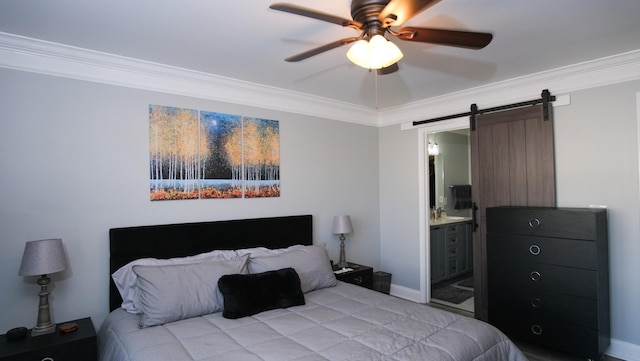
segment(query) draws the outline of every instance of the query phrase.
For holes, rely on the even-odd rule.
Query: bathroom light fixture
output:
[[[428,154],[431,155],[438,155],[439,153],[439,147],[437,143],[429,141],[428,146]]]
[[[374,35],[369,41],[362,39],[354,43],[354,44],[347,53],[347,58],[355,64],[366,69],[381,69],[393,65],[403,57],[403,55],[399,48],[392,42],[387,40],[383,35]]]
[[[345,234],[353,233],[353,228],[349,215],[343,216],[335,216],[333,221],[332,234],[340,234],[341,247],[340,252],[340,257],[337,266],[341,268],[345,268],[349,266],[345,256],[345,243],[344,245],[345,238]]]
[[[46,286],[50,283],[50,278],[46,275],[63,271],[67,269],[67,263],[61,239],[43,239],[45,240],[30,241],[26,243],[19,273],[20,276],[41,276],[37,282],[41,287],[39,294],[39,301],[37,323],[31,332],[31,336],[38,336],[53,333],[57,327],[51,320],[51,316],[49,302],[49,291]]]

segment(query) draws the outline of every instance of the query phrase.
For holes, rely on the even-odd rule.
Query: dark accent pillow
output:
[[[300,279],[296,271],[291,267],[277,270],[254,274],[235,274],[222,276],[217,283],[224,300],[223,317],[230,319],[235,319],[256,314],[265,311],[280,308],[287,308],[293,306],[305,304],[304,294],[301,289]]]

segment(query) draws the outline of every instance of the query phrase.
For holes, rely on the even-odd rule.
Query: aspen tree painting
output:
[[[201,125],[198,119],[198,110],[149,105],[149,129],[150,173],[150,200],[195,199],[199,198],[199,180],[201,176],[200,157],[208,155],[210,151],[206,137],[201,137]]]
[[[176,200],[183,199],[280,197],[279,129],[279,122],[274,120],[247,118],[235,115],[164,106],[149,105],[150,200],[154,201],[159,200]]]
[[[279,153],[279,122],[274,120],[259,119],[251,118],[244,118],[243,143],[244,152],[245,182],[245,198],[266,197],[280,197],[280,179],[279,170],[280,166]]]
[[[202,111],[200,117],[202,123],[207,133],[210,151],[207,156],[202,156],[204,174],[202,185],[201,198],[242,198],[242,121],[240,116],[220,113]]]

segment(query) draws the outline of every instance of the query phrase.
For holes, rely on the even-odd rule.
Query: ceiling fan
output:
[[[383,37],[387,33],[401,40],[475,49],[482,49],[491,42],[493,35],[488,33],[416,27],[403,27],[397,30],[390,28],[399,26],[441,0],[351,0],[351,19],[341,17],[292,4],[282,3],[274,3],[269,7],[272,9],[325,21],[360,31],[359,36],[340,39],[284,59],[288,62],[297,62],[341,46],[356,42],[347,54],[348,58],[359,66],[370,69],[377,69],[379,74],[388,74],[398,70],[397,61],[402,58],[402,54],[395,44]]]

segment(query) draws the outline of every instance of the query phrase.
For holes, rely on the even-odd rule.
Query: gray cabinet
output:
[[[530,342],[558,349],[564,352],[598,360],[609,344],[609,305],[607,215],[605,209],[506,207],[487,208],[488,320],[508,335]]]
[[[431,282],[435,283],[455,277],[471,271],[472,267],[471,228],[471,222],[459,222],[442,225],[430,226]]]
[[[459,251],[460,267],[458,273],[460,275],[472,271],[472,261],[473,257],[472,242],[472,222],[465,222],[463,223],[459,223],[458,235],[459,239]]]
[[[431,281],[434,283],[444,280],[446,277],[446,270],[445,257],[446,253],[445,242],[445,226],[432,226],[430,229],[430,237]]]

